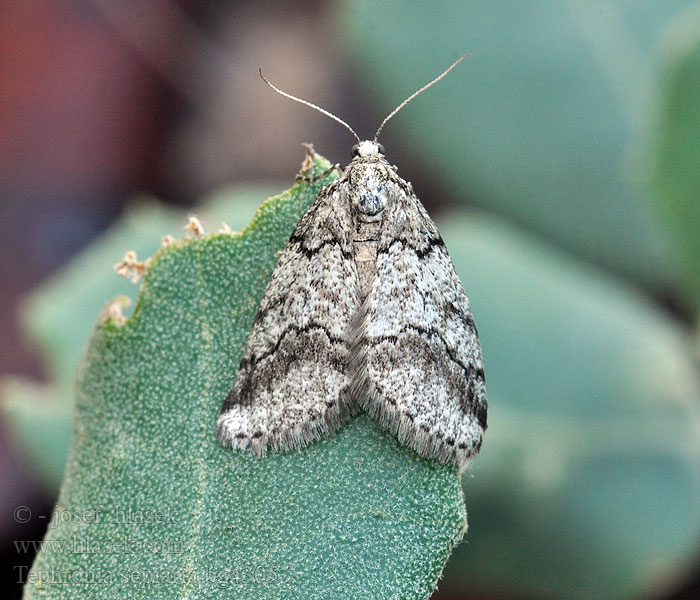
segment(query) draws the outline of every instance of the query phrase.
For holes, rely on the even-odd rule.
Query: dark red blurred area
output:
[[[0,187],[4,233],[0,241],[3,258],[0,269],[2,314],[12,317],[17,301],[30,286],[57,267],[104,228],[118,212],[133,189],[158,189],[158,149],[170,120],[172,96],[164,85],[89,3],[35,2],[3,2],[0,44]],[[0,348],[3,372],[37,374],[36,365],[18,339],[14,318],[0,320],[3,343]]]
[[[93,189],[128,185],[144,181],[152,167],[153,153],[159,131],[164,125],[161,107],[164,92],[135,53],[91,10],[66,10],[56,3],[42,3],[39,7],[30,3],[6,3],[5,30],[0,67],[0,82],[4,91],[0,107],[0,155],[4,181],[15,182],[46,180],[60,189],[69,189],[77,184]]]

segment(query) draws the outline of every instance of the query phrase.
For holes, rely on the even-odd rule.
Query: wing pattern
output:
[[[326,194],[321,193],[299,222],[282,253],[261,301],[240,365],[238,375],[223,405],[218,422],[218,437],[224,443],[240,449],[250,448],[255,454],[264,455],[268,447],[287,449],[299,446],[329,432],[347,416],[349,410],[348,381],[345,364],[348,351],[346,333],[351,319],[360,303],[355,266],[352,259],[351,216],[337,200],[337,193],[331,186]]]
[[[468,300],[438,230],[408,184],[382,158],[357,158],[337,181],[324,189],[302,218],[282,252],[262,300],[232,388],[222,407],[217,432],[222,443],[263,455],[268,448],[289,449],[302,446],[333,430],[351,413],[364,409],[420,455],[465,467],[471,457],[479,451],[486,426],[487,404],[480,344]]]
[[[376,417],[404,443],[422,455],[462,466],[480,449],[487,411],[483,366],[478,336],[467,298],[438,230],[407,184],[406,191],[397,186],[393,191],[378,246],[375,277],[362,307],[360,317],[355,319],[352,391],[364,409]]]

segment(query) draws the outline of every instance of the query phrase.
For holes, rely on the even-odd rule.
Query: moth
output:
[[[357,139],[351,162],[332,183],[323,188],[294,229],[272,275],[258,309],[236,378],[218,417],[218,438],[224,444],[262,456],[269,450],[295,449],[327,435],[358,411],[365,411],[421,456],[456,465],[461,471],[479,450],[486,427],[487,405],[481,349],[469,302],[437,228],[407,182],[387,160],[378,137],[386,122],[413,98],[448,74],[467,54],[431,82],[413,94],[384,119],[372,141],[362,141],[347,123],[317,106],[278,89],[261,76],[278,93],[316,109],[344,125]]]

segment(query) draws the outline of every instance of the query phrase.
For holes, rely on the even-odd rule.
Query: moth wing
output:
[[[466,294],[436,227],[419,201],[410,190],[402,189],[397,185],[389,204],[377,250],[376,273],[355,325],[353,354],[354,376],[352,387],[362,406],[406,444],[423,456],[457,464],[462,471],[471,456],[479,451],[486,424],[487,405],[482,358],[478,336]]]
[[[268,448],[289,449],[301,446],[334,429],[349,413],[346,363],[348,351],[347,332],[350,321],[360,304],[356,267],[352,259],[351,220],[346,204],[339,202],[335,185],[321,192],[297,225],[281,255],[263,296],[233,385],[222,407],[218,421],[218,436],[221,442],[239,449],[250,447],[256,455],[263,455]]]

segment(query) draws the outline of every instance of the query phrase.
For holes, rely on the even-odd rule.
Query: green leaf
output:
[[[29,343],[39,351],[49,382],[43,386],[23,378],[5,377],[0,381],[0,411],[10,424],[13,436],[28,467],[34,471],[48,490],[56,492],[62,480],[72,427],[71,419],[76,369],[96,316],[109,298],[133,293],[133,284],[115,274],[112,267],[123,255],[128,247],[144,257],[156,251],[164,232],[182,227],[182,216],[150,199],[142,198],[132,204],[121,218],[108,231],[29,295],[20,305],[20,326]]]
[[[650,141],[646,139],[649,155],[650,185],[655,202],[670,226],[674,244],[674,258],[685,276],[683,286],[689,300],[696,311],[700,309],[700,102],[700,7],[696,4],[685,12],[666,29],[663,37],[657,113]]]
[[[700,380],[688,330],[635,290],[496,219],[470,213],[449,218],[440,229],[470,298],[482,344],[489,396],[489,425],[483,449],[464,488],[471,521],[469,544],[458,548],[448,565],[442,589],[473,588],[541,597],[618,599],[658,594],[684,574],[700,550],[700,449],[698,445]]]
[[[75,374],[96,316],[110,297],[133,296],[134,284],[115,274],[112,268],[129,248],[142,257],[154,254],[166,232],[176,235],[182,232],[185,216],[183,212],[168,208],[152,199],[143,198],[133,203],[109,230],[29,295],[21,306],[21,326],[26,338],[41,354],[50,382],[43,386],[21,378],[5,377],[0,381],[0,411],[10,424],[14,439],[28,465],[50,491],[57,492],[62,479],[70,440]],[[234,190],[224,190],[208,199],[199,214],[207,221],[216,224],[224,219],[232,229],[241,229],[248,224],[260,201],[281,188],[282,184],[237,186]]]
[[[471,50],[474,54],[445,80],[396,116],[383,132],[388,153],[398,154],[400,147],[414,149],[426,172],[439,173],[444,197],[461,202],[467,199],[525,226],[578,255],[660,289],[674,276],[662,232],[635,182],[628,181],[627,146],[647,125],[645,120],[651,80],[651,41],[688,2],[663,3],[654,1],[594,3],[527,2],[442,0],[410,4],[399,2],[346,2],[338,4],[339,22],[347,41],[344,48],[382,116],[462,53]]]
[[[422,459],[362,415],[335,434],[300,451],[272,454],[263,460],[222,447],[215,439],[216,416],[233,378],[260,297],[289,233],[321,186],[320,182],[299,185],[262,205],[249,228],[238,234],[219,234],[169,245],[152,259],[133,314],[123,325],[111,319],[97,324],[81,368],[77,390],[74,433],[59,501],[42,549],[35,562],[24,598],[235,598],[428,598],[448,555],[466,527],[463,500],[456,469]],[[318,161],[314,172],[321,172],[329,163]]]

